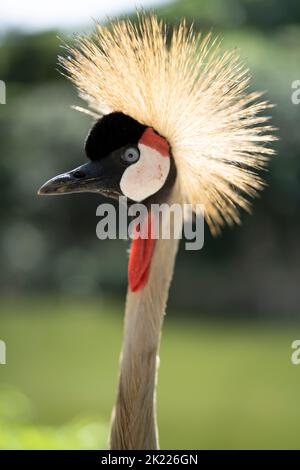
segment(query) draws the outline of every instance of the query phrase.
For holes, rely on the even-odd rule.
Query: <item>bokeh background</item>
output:
[[[7,344],[7,365],[0,365],[0,449],[64,449],[105,448],[111,411],[115,397],[119,352],[121,346],[124,298],[126,291],[127,243],[122,241],[98,241],[95,234],[97,205],[102,201],[95,195],[43,199],[36,196],[36,190],[45,180],[84,161],[83,142],[91,122],[89,117],[73,111],[70,105],[81,103],[71,85],[57,70],[57,54],[65,54],[60,44],[73,41],[72,32],[91,31],[93,17],[106,22],[105,14],[133,15],[134,2],[123,0],[105,8],[96,2],[51,2],[51,8],[37,3],[5,0],[0,21],[0,80],[5,81],[7,89],[6,104],[0,106],[0,296],[0,338]],[[204,250],[197,252],[180,250],[162,340],[158,395],[159,426],[162,449],[235,449],[300,448],[300,368],[291,364],[291,343],[300,337],[299,285],[300,271],[300,106],[292,103],[292,82],[300,79],[300,3],[296,0],[178,0],[139,2],[146,10],[149,6],[172,25],[184,17],[199,30],[222,36],[224,49],[237,47],[253,74],[252,89],[266,90],[266,97],[277,106],[272,111],[274,125],[279,128],[278,155],[272,160],[266,177],[268,185],[260,199],[255,202],[253,216],[244,215],[242,227],[228,228],[216,240],[206,231]]]

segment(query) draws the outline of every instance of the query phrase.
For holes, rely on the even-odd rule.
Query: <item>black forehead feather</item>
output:
[[[97,160],[103,158],[113,151],[128,144],[137,144],[143,133],[146,128],[147,127],[130,117],[120,112],[114,112],[103,117],[94,124],[87,137],[85,145],[86,156],[91,160]]]

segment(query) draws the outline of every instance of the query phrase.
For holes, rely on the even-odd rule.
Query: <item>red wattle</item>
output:
[[[128,279],[129,287],[132,292],[136,292],[142,289],[146,284],[148,280],[150,269],[151,261],[155,243],[155,239],[151,238],[151,215],[149,212],[148,217],[148,229],[147,238],[144,239],[139,236],[135,237],[132,243],[129,260],[128,269]],[[140,232],[139,224],[135,227],[136,235]]]

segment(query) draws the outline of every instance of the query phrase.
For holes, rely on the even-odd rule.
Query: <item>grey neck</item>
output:
[[[156,387],[158,356],[161,332],[170,283],[172,278],[178,243],[178,239],[167,240],[160,239],[156,241],[148,283],[141,291],[134,293],[128,291],[126,305],[124,338],[117,400],[113,415],[110,439],[110,449],[121,450],[158,449],[158,437],[156,421]]]

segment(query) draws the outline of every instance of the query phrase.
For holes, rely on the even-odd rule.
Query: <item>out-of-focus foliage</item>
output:
[[[0,386],[0,450],[10,450],[14,449],[23,450],[76,450],[80,449],[87,450],[101,449],[105,448],[107,429],[107,425],[102,425],[97,422],[90,419],[77,419],[67,424],[59,426],[43,425],[38,425],[32,421],[32,404],[25,395],[11,387],[7,386]]]
[[[0,60],[1,79],[5,79],[7,83],[16,82],[31,85],[49,80],[57,79],[57,74],[55,68],[55,61],[53,64],[53,58],[57,56],[57,36],[55,31],[44,32],[37,35],[33,34],[24,34],[14,31],[6,35],[2,40]]]
[[[118,241],[97,241],[95,234],[96,219],[95,211],[100,199],[93,195],[38,199],[35,191],[45,180],[58,173],[76,166],[84,161],[83,143],[91,122],[90,118],[70,109],[71,104],[82,104],[69,83],[56,71],[57,55],[66,53],[60,46],[65,40],[72,43],[72,38],[52,32],[27,35],[13,31],[1,39],[0,78],[7,82],[7,105],[0,105],[0,140],[1,144],[0,177],[1,196],[0,201],[0,257],[1,261],[0,288],[6,292],[60,291],[80,295],[111,293],[124,295],[126,283],[126,243]],[[300,132],[300,105],[291,104],[292,82],[300,78],[300,5],[298,1],[218,0],[185,0],[167,4],[157,11],[172,25],[184,16],[200,30],[211,30],[222,37],[224,48],[238,47],[242,57],[250,67],[253,76],[252,89],[266,90],[266,97],[277,106],[271,110],[274,124],[279,127],[278,156],[274,158],[266,175],[267,187],[260,200],[254,201],[254,216],[243,216],[243,226],[225,230],[222,236],[214,241],[207,231],[204,248],[201,252],[180,251],[171,297],[172,304],[196,312],[242,316],[279,317],[284,319],[299,316],[300,293],[298,287],[300,272],[300,253],[298,246],[300,231]]]
[[[300,392],[299,367],[291,365],[291,338],[295,339],[295,327],[286,326],[279,328],[264,323],[187,321],[184,314],[175,320],[174,311],[169,310],[163,332],[158,387],[158,415],[161,445],[163,449],[299,449],[300,418],[299,397]],[[122,306],[118,304],[102,303],[97,299],[56,299],[51,296],[32,299],[19,298],[0,302],[1,320],[1,335],[7,341],[7,366],[0,366],[0,382],[11,386],[0,386],[0,448],[75,448],[104,448],[107,438],[108,426],[116,393],[118,358],[122,332]]]
[[[211,29],[212,26],[217,28],[252,27],[264,30],[268,30],[290,24],[299,23],[300,19],[300,3],[296,0],[287,0],[283,2],[279,0],[184,0],[178,0],[163,8],[161,12],[175,22],[182,16],[194,21],[196,26],[203,28],[204,27]]]

